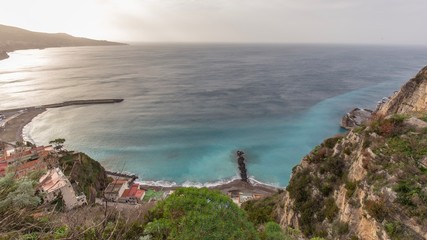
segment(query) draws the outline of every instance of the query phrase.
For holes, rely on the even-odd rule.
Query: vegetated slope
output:
[[[78,153],[68,153],[59,160],[60,167],[78,192],[83,192],[86,196],[89,203],[94,203],[96,197],[102,197],[102,192],[110,182],[108,178],[105,170],[100,163],[94,160],[85,154],[80,152]]]
[[[124,45],[121,43],[114,42],[95,40],[86,38],[74,37],[70,35],[63,33],[48,33],[34,32],[19,28],[4,25],[0,25],[0,50],[4,51],[9,52],[16,50],[31,49],[39,49],[53,47],[85,46],[119,45]]]
[[[424,68],[372,116],[368,123],[352,130],[346,134],[328,139],[318,146],[295,167],[287,189],[281,196],[275,207],[275,215],[279,217],[282,227],[298,229],[308,238],[316,236],[331,239],[427,239],[427,122],[426,99],[427,68]]]

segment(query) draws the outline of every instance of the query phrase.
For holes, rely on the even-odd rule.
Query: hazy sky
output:
[[[268,42],[303,43],[420,44],[427,44],[427,0],[68,0],[0,0],[0,24],[11,25],[42,32],[65,32],[77,36],[132,42]]]

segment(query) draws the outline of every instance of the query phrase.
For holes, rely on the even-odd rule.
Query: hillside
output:
[[[278,200],[272,213],[285,229],[291,228],[300,230],[305,237],[323,237],[329,239],[427,239],[427,113],[426,102],[427,66],[407,83],[373,114],[370,120],[362,126],[352,129],[349,133],[328,139],[318,146],[295,167],[287,189]]]
[[[121,43],[111,42],[107,41],[76,37],[63,33],[48,33],[34,32],[19,28],[4,25],[0,25],[0,52],[4,51],[9,52],[17,50],[32,49],[40,49],[54,47],[86,46],[94,46],[117,45],[124,45]],[[7,55],[1,54],[4,59]]]

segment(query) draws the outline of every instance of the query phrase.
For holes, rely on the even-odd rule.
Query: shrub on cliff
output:
[[[241,208],[246,211],[249,220],[253,223],[258,226],[258,225],[266,223],[270,221],[275,221],[278,217],[276,212],[274,211],[277,203],[281,197],[279,194],[275,194],[275,195],[258,200],[251,200],[243,203]]]
[[[147,218],[148,222],[145,229],[145,234],[150,235],[152,239],[249,239],[259,239],[256,231],[252,223],[248,221],[246,214],[226,196],[217,191],[211,190],[204,188],[200,189],[194,188],[181,188],[165,200],[158,203],[156,207],[150,212]]]
[[[60,158],[59,162],[65,174],[65,175],[69,176],[69,180],[74,184],[77,191],[82,192],[86,195],[90,203],[94,203],[96,197],[101,197],[101,192],[105,189],[109,182],[105,170],[100,163],[94,160],[85,154],[83,153],[75,153],[67,152],[64,156]]]

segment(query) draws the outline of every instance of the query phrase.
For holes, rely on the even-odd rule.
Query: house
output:
[[[247,192],[243,192],[245,193],[240,193],[240,195],[239,202],[241,203],[254,199],[253,193]]]
[[[134,184],[129,188],[131,189],[126,189],[124,190],[122,196],[117,200],[120,202],[125,203],[129,203],[136,204],[141,202],[145,195],[145,191],[141,189],[139,189],[139,185],[138,184]]]
[[[121,196],[118,200],[119,202],[126,203],[136,204],[141,202],[145,195],[145,191],[141,189],[140,189],[138,184],[133,184],[130,189],[126,189],[124,190],[122,195]]]
[[[243,203],[250,200],[256,199],[260,199],[266,196],[263,194],[252,192],[242,192],[238,189],[232,189],[227,192],[227,195],[231,198],[233,202],[239,206]]]
[[[51,202],[61,195],[67,210],[73,209],[75,207],[80,206],[87,203],[86,197],[84,195],[76,196],[75,192],[69,180],[58,167],[54,169],[50,169],[46,174],[41,177],[39,181],[40,187],[43,197],[44,202]]]
[[[114,202],[118,200],[118,198],[122,196],[124,191],[128,188],[128,180],[125,180],[117,179],[108,185],[104,191],[104,195],[107,201],[112,201]]]
[[[17,166],[15,170],[15,177],[19,179],[25,176],[31,172],[45,170],[47,170],[47,163],[39,159],[35,159],[37,160],[28,161]]]
[[[5,176],[7,167],[13,167],[12,169],[15,174],[15,178],[20,178],[25,176],[29,173],[33,171],[47,170],[47,164],[45,160],[51,150],[50,146],[43,146],[39,147],[30,147],[15,149],[4,150],[2,155],[0,157],[0,176]]]
[[[235,204],[240,205],[240,191],[238,190],[232,190],[227,193],[227,194],[232,200]]]

